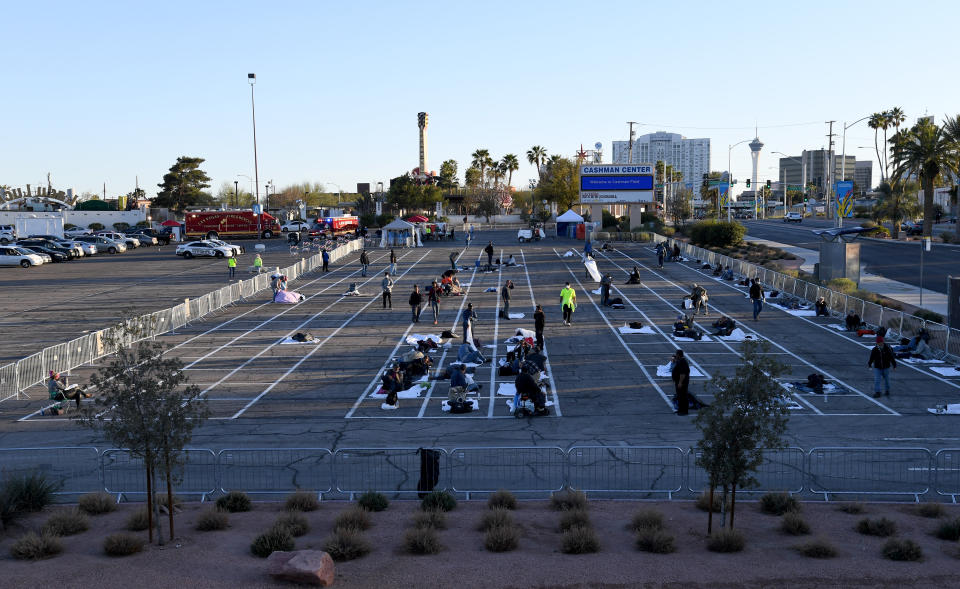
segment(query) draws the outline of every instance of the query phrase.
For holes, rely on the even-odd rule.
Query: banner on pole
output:
[[[853,191],[854,181],[837,181],[835,184],[835,190],[838,215],[841,217],[852,217],[854,205]]]

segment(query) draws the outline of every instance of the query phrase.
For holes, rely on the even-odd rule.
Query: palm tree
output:
[[[512,173],[519,169],[519,162],[517,156],[514,154],[507,154],[502,158],[501,163],[507,172],[508,178],[507,185],[508,189],[512,183]]]
[[[891,123],[895,128],[897,133],[899,134],[900,126],[906,119],[904,112],[900,107],[895,107],[889,111],[888,114]]]
[[[950,142],[954,145],[954,149],[958,159],[956,165],[958,170],[960,170],[960,115],[952,117],[946,117],[942,128],[944,134]],[[953,209],[953,213],[956,218],[955,234],[955,239],[960,239],[960,198],[958,198],[958,189],[955,185],[951,192],[951,202]]]
[[[929,238],[932,234],[934,204],[933,199],[934,181],[949,171],[956,175],[958,171],[958,144],[944,133],[942,129],[928,119],[922,119],[908,131],[899,132],[895,138],[893,153],[895,167],[894,178],[898,180],[913,173],[919,178],[924,193],[923,214],[923,236]]]
[[[485,177],[484,173],[486,169],[491,161],[488,149],[476,149],[472,155],[472,166],[480,169],[481,173],[481,180]]]
[[[878,159],[878,166],[881,172],[881,182],[886,181],[886,171],[884,167],[884,161],[879,151],[878,134],[879,129],[883,126],[885,117],[884,113],[873,113],[868,120],[868,126],[875,131],[875,148]]]
[[[884,131],[884,141],[885,149],[883,153],[884,158],[884,162],[883,164],[885,171],[889,172],[888,157],[889,149],[889,145],[887,133],[888,129],[892,126],[893,120],[891,115],[891,111],[886,111],[881,115],[883,116],[881,127]]]
[[[540,179],[542,179],[543,173],[542,168],[547,158],[547,151],[543,146],[536,145],[529,149],[526,153],[527,160],[529,163],[537,168]]]

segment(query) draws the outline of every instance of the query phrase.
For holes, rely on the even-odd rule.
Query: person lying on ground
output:
[[[457,361],[461,363],[467,363],[484,364],[485,359],[480,351],[471,343],[465,343],[460,345],[457,355]]]
[[[730,335],[735,327],[735,322],[731,317],[723,316],[711,325],[717,329],[714,335],[721,336],[726,336]]]
[[[511,254],[507,259],[505,263],[506,266],[517,266],[517,263],[513,255]]]

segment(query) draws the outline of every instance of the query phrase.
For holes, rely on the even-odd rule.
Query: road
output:
[[[886,242],[870,240],[861,240],[861,264],[864,271],[920,287],[921,242]],[[802,224],[787,223],[777,220],[740,221],[747,227],[747,235],[819,251],[820,238],[812,233],[813,230],[834,227],[834,221],[814,219],[805,219]],[[960,247],[934,243],[930,252],[924,252],[924,265],[923,288],[946,294],[948,274],[959,274]]]

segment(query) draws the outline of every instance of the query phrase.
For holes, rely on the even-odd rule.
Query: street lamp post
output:
[[[235,198],[234,207],[239,208],[238,187],[239,183],[236,179],[235,182]]]
[[[731,168],[732,156],[731,156],[733,148],[741,144],[751,141],[751,139],[747,139],[731,145],[728,148],[728,184],[727,207],[727,223],[732,221],[731,205],[732,197],[732,172]],[[718,212],[718,218],[719,216],[719,210]],[[719,195],[719,188],[718,193]]]
[[[842,180],[846,181],[845,170],[845,138],[847,129],[871,117],[868,115],[863,117],[852,123],[843,125],[841,171]],[[838,208],[837,223],[837,227],[842,227],[842,215],[839,214],[840,212]]]

